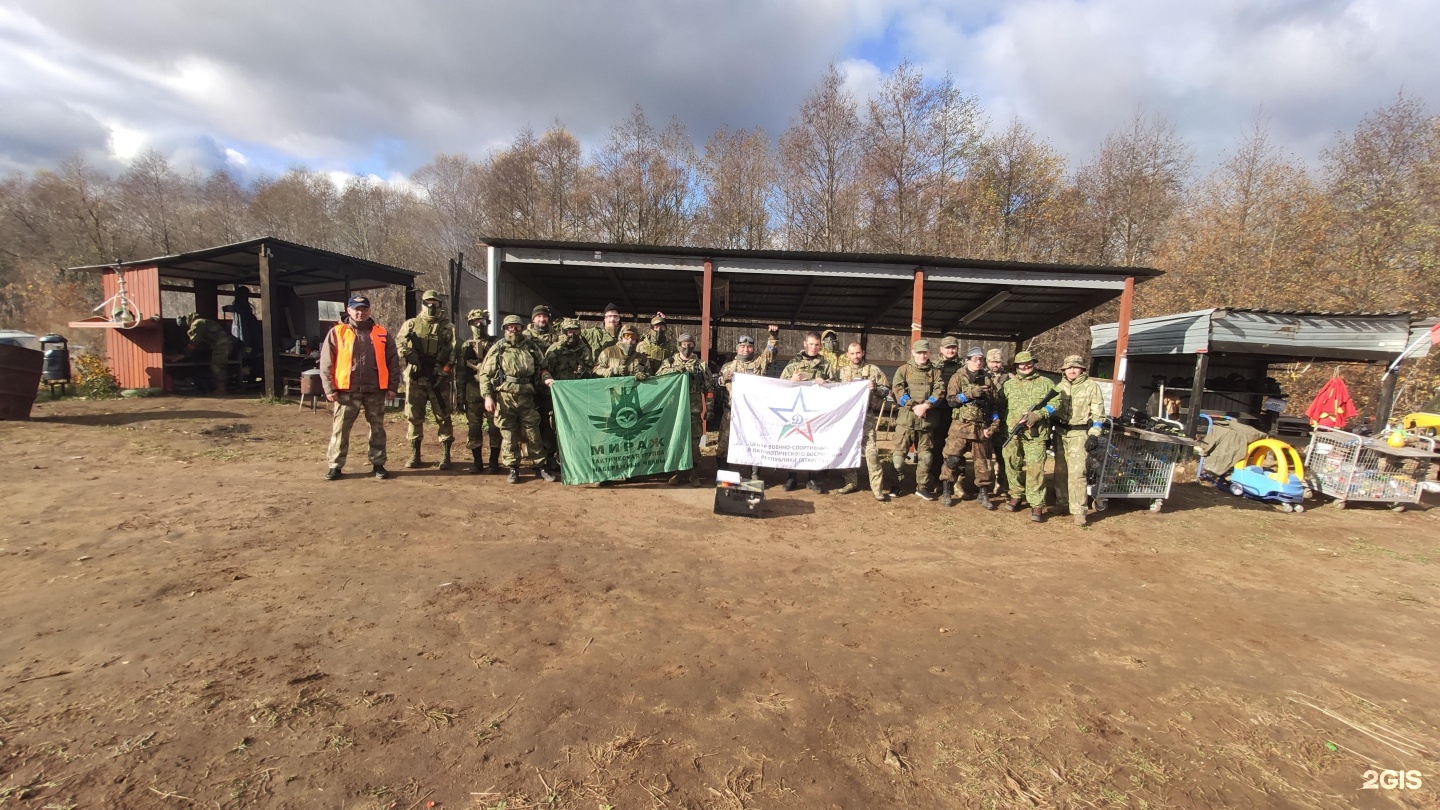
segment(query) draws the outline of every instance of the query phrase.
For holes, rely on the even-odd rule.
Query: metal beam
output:
[[[260,317],[262,325],[262,348],[264,383],[263,388],[265,398],[272,399],[276,397],[277,387],[277,369],[276,365],[274,287],[272,281],[270,263],[270,252],[263,242],[259,247],[258,265],[260,293]]]
[[[873,330],[877,323],[907,295],[913,293],[913,277],[908,277],[896,284],[889,295],[867,315],[863,323],[863,328]]]
[[[1023,341],[1040,334],[1114,299],[1116,296],[1110,290],[1102,290],[1080,300],[1076,304],[1052,314],[1048,317],[1030,324],[1018,334],[1017,341]]]
[[[959,318],[954,325],[950,331],[964,327],[988,313],[996,307],[1008,300],[1014,293],[1009,290],[1003,290],[996,293],[984,302]]]
[[[809,277],[802,292],[800,299],[796,306],[790,321],[792,328],[798,321],[800,314],[811,295],[813,289],[821,277],[817,275]]]

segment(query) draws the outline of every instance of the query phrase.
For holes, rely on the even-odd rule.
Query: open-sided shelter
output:
[[[187,312],[164,312],[162,292],[192,293],[195,313],[221,321],[218,295],[234,294],[240,286],[258,287],[265,395],[276,396],[288,357],[282,355],[281,347],[322,334],[318,301],[344,302],[352,292],[395,286],[406,288],[407,317],[415,315],[414,282],[416,272],[270,237],[264,237],[233,244],[161,257],[71,269],[102,274],[103,293],[110,302],[123,290],[141,318],[128,328],[105,314],[69,324],[73,328],[104,328],[110,368],[123,388],[172,388],[173,378],[166,371],[164,324]]]
[[[1092,372],[1102,376],[1116,368],[1115,357],[1128,355],[1128,378],[1133,381],[1124,394],[1122,407],[1143,407],[1164,386],[1166,395],[1179,399],[1187,434],[1194,435],[1201,412],[1228,413],[1268,428],[1290,392],[1278,391],[1267,380],[1272,365],[1300,362],[1381,364],[1381,369],[1408,347],[1421,323],[1413,313],[1311,312],[1251,309],[1208,309],[1130,321],[1126,351],[1118,353],[1119,323],[1091,326]],[[1381,390],[1377,406],[1387,415],[1393,391]],[[1296,409],[1285,408],[1292,414],[1303,410],[1308,401]]]
[[[618,304],[632,319],[660,310],[678,322],[698,324],[702,357],[708,362],[714,328],[721,325],[762,327],[770,323],[809,328],[828,327],[860,333],[862,342],[870,334],[933,335],[952,334],[1019,343],[1119,297],[1122,319],[1127,321],[1135,284],[1161,274],[1149,268],[1007,262],[907,255],[671,247],[485,238],[488,307],[492,313],[521,312],[528,301],[542,301],[562,315],[596,317],[608,302]]]

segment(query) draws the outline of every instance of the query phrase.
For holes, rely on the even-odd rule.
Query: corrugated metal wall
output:
[[[164,386],[162,330],[158,323],[148,320],[161,314],[158,268],[151,266],[125,270],[126,295],[138,310],[146,325],[130,329],[106,329],[106,343],[109,365],[121,388],[148,388]],[[102,279],[102,288],[107,299],[118,293],[118,281],[113,270],[105,270]]]
[[[1244,343],[1251,352],[1305,356],[1312,353],[1321,354],[1326,350],[1341,350],[1349,352],[1370,352],[1382,356],[1396,356],[1405,348],[1410,332],[1408,315],[1349,317],[1342,315],[1300,315],[1239,311],[1219,311],[1212,320],[1212,341],[1218,348],[1224,343]]]
[[[1181,354],[1190,355],[1208,348],[1210,337],[1210,317],[1214,310],[1196,311],[1152,318],[1132,320],[1130,325],[1128,355],[1162,355]],[[1118,336],[1118,323],[1091,326],[1091,357],[1113,357]]]

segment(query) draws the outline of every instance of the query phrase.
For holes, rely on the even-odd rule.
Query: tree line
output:
[[[508,146],[481,157],[441,153],[399,185],[356,176],[338,186],[327,174],[301,168],[243,185],[225,171],[181,173],[160,153],[146,152],[113,178],[79,158],[0,182],[0,315],[7,323],[45,330],[86,312],[97,298],[93,278],[72,278],[62,268],[174,253],[269,235],[428,273],[422,284],[443,287],[445,261],[461,251],[474,254],[477,236],[742,248],[925,254],[971,258],[1157,267],[1168,274],[1138,291],[1137,317],[1212,306],[1336,310],[1435,310],[1440,290],[1440,119],[1403,94],[1336,136],[1316,165],[1304,165],[1279,147],[1260,118],[1209,173],[1195,176],[1193,150],[1162,115],[1140,112],[1116,128],[1095,153],[1074,165],[1020,120],[996,124],[948,75],[935,80],[904,62],[883,79],[873,99],[850,95],[832,65],[776,139],[761,128],[719,129],[699,145],[677,118],[658,125],[638,106],[613,126],[604,142],[589,151],[559,122],[539,134],[523,128]],[[1036,345],[1059,351],[1083,347],[1089,323],[1115,316],[1103,310],[1041,338]]]

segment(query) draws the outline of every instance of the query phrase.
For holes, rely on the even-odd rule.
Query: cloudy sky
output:
[[[1312,160],[1341,133],[1403,91],[1440,113],[1440,3],[1435,0],[562,0],[287,0],[0,0],[0,172],[48,167],[77,152],[112,169],[146,148],[162,151],[183,167],[227,167],[249,178],[295,166],[392,178],[407,175],[441,150],[482,156],[528,125],[539,131],[559,120],[591,147],[638,103],[656,123],[677,114],[699,144],[718,127],[764,127],[776,137],[832,61],[860,97],[903,58],[935,78],[949,71],[998,126],[1018,117],[1078,163],[1093,154],[1104,137],[1141,110],[1165,114],[1194,147],[1201,168],[1212,163],[1261,115],[1277,139],[1301,159]]]

